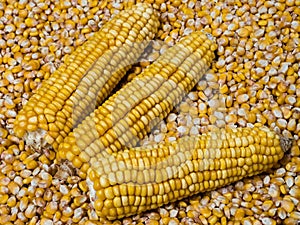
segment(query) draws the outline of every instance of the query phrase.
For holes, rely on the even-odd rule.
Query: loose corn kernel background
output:
[[[300,17],[300,0],[276,1],[207,1],[178,0],[168,1],[148,1],[160,14],[161,28],[153,45],[133,68],[128,76],[129,81],[181,37],[195,30],[204,29],[216,37],[218,46],[217,53],[218,57],[211,70],[181,104],[145,139],[144,143],[168,142],[188,134],[193,135],[207,131],[215,127],[224,127],[225,125],[250,126],[255,123],[263,124],[287,137],[294,137],[296,141],[290,153],[277,168],[269,173],[253,177],[223,188],[176,202],[152,211],[118,221],[114,224],[194,224],[281,224],[295,224],[300,218],[300,206],[298,197],[300,193],[300,168],[299,149],[300,87],[299,70],[300,50],[299,45]],[[71,53],[96,31],[113,15],[134,2],[120,3],[116,1],[31,1],[27,0],[15,1],[0,1],[0,150],[1,154],[0,175],[0,223],[13,224],[59,224],[63,223],[96,224],[99,219],[95,213],[89,206],[86,183],[70,170],[71,178],[60,180],[66,174],[56,174],[57,168],[52,164],[56,154],[49,149],[42,155],[31,151],[12,131],[16,114],[44,79],[57,69],[66,55]],[[64,165],[67,170],[70,166]]]

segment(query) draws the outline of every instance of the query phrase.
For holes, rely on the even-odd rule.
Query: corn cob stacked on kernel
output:
[[[176,45],[168,50],[152,64],[130,82],[113,95],[89,116],[71,132],[60,145],[58,151],[58,156],[59,160],[66,159],[73,163],[74,167],[80,169],[84,178],[88,169],[99,160],[108,156],[104,152],[109,153],[116,152],[127,147],[132,147],[156,126],[183,98],[194,86],[208,69],[214,57],[215,43],[207,37],[207,35],[201,32],[195,32],[184,38]]]
[[[86,75],[80,81],[74,95],[64,100],[72,103],[75,109],[72,123],[68,130],[64,130],[65,134],[56,139],[49,138],[48,133],[45,140],[56,149],[59,143],[57,157],[58,161],[67,160],[77,169],[79,176],[87,179],[91,199],[98,216],[112,220],[139,213],[188,196],[197,193],[217,188],[238,180],[248,175],[254,175],[272,167],[283,155],[279,137],[269,130],[243,128],[245,129],[220,130],[201,136],[182,138],[176,142],[143,148],[132,148],[144,137],[183,99],[184,95],[192,89],[209,67],[214,57],[215,43],[205,34],[201,32],[194,32],[169,49],[151,65],[139,75],[113,95],[80,123],[72,132],[66,134],[92,110],[91,104],[96,97],[98,105],[110,92],[103,83],[101,94],[97,96],[93,86],[94,72],[89,68]],[[116,48],[103,55],[102,67],[117,65],[108,61],[114,52],[117,56],[119,43]],[[75,54],[66,60],[65,69],[61,67],[62,72],[67,71],[76,61],[80,54]],[[106,75],[108,79],[115,80],[114,71]],[[84,93],[84,89],[87,97],[78,102],[79,98]],[[122,65],[122,75],[126,72],[127,65]],[[37,101],[42,97],[34,95],[32,102]],[[101,34],[111,32],[104,27]],[[116,57],[125,56],[127,52],[122,52]],[[88,111],[80,115],[76,112],[82,113],[87,106]],[[84,51],[84,46],[79,50]],[[55,91],[50,88],[50,93]],[[52,117],[54,123],[57,121]],[[119,81],[115,81],[113,86]],[[29,102],[29,106],[34,104]],[[60,83],[59,79],[55,82]]]
[[[61,65],[59,69],[54,72],[51,77],[43,82],[37,93],[33,95],[18,115],[15,122],[14,131],[19,138],[25,136],[28,145],[33,142],[35,146],[41,146],[49,143],[55,150],[66,135],[98,105],[104,100],[140,55],[149,42],[154,36],[157,31],[159,24],[158,17],[152,8],[147,4],[140,3],[118,14],[102,27],[100,31],[98,32],[67,58],[65,63]]]
[[[180,37],[187,35],[193,30],[204,29],[216,38],[218,45],[218,58],[212,66],[214,73],[206,73],[206,79],[202,80],[180,105],[181,111],[173,111],[146,139],[144,143],[174,140],[176,137],[190,132],[194,134],[206,132],[213,125],[221,126],[231,124],[244,127],[259,122],[288,137],[295,137],[296,141],[291,152],[278,169],[259,176],[252,177],[222,188],[179,201],[142,214],[114,222],[114,224],[244,224],[297,224],[300,218],[299,207],[300,173],[300,128],[299,123],[300,89],[299,64],[300,0],[276,1],[213,1],[145,0],[161,13],[160,20],[161,24],[157,38],[161,44],[154,46],[153,52],[141,60],[154,59],[170,45],[176,43]],[[58,184],[54,177],[52,181],[44,174],[45,164],[52,165],[53,161],[44,154],[39,158],[32,158],[32,151],[24,151],[24,142],[15,145],[18,141],[11,131],[17,113],[40,83],[42,76],[46,79],[54,71],[64,58],[85,41],[105,22],[128,4],[134,4],[139,1],[106,1],[88,0],[68,1],[4,0],[0,2],[1,30],[0,47],[0,154],[0,221],[5,224],[79,224],[112,224],[98,219],[93,212],[78,203],[76,190],[82,185],[67,182]],[[35,180],[38,176],[42,179],[38,182],[50,184],[49,188],[37,188]],[[134,75],[143,69],[144,65],[138,64]],[[70,190],[68,194],[60,192],[67,185]],[[25,171],[21,162],[29,156],[31,160],[26,160]],[[57,209],[54,205],[63,203],[66,207]],[[216,99],[227,104],[217,106]],[[191,116],[193,123],[188,123]],[[88,190],[83,188],[83,194]],[[36,174],[39,169],[40,175]]]
[[[96,163],[89,172],[87,180],[89,185],[91,198],[97,213],[101,217],[109,219],[116,219],[131,215],[155,208],[167,203],[202,192],[218,188],[246,177],[258,174],[271,168],[283,157],[284,153],[290,146],[281,145],[280,137],[268,128],[250,128],[220,129],[198,136],[184,137],[175,142],[153,146],[139,147],[113,153],[110,157],[103,158]]]
[[[203,32],[195,32],[184,38],[176,45],[168,50],[152,64],[105,102],[70,133],[60,145],[58,151],[59,160],[69,160],[78,171],[81,176],[86,179],[89,187],[91,201],[99,217],[112,220],[142,212],[197,193],[214,189],[249,176],[257,174],[270,168],[282,158],[284,150],[281,146],[279,136],[268,129],[251,128],[221,130],[201,136],[183,138],[176,142],[141,148],[132,148],[142,138],[162,119],[170,112],[174,105],[180,102],[185,93],[189,92],[205,71],[213,58],[214,43]]]

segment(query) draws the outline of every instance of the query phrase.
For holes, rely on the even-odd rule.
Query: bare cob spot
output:
[[[37,151],[42,151],[43,148],[51,147],[51,145],[49,145],[45,139],[45,137],[46,133],[48,132],[42,129],[38,129],[37,131],[33,132],[26,132],[23,138],[28,146],[32,146],[33,149]]]
[[[281,136],[280,138],[280,142],[281,148],[282,148],[284,152],[288,152],[292,147],[293,145],[293,141],[295,141],[291,138],[289,138]]]

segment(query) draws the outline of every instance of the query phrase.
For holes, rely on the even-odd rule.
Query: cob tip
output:
[[[280,145],[282,149],[285,153],[290,150],[293,144],[293,140],[294,140],[293,138],[289,138],[281,136],[280,139]]]
[[[47,132],[46,131],[42,129],[38,129],[38,130],[31,132],[27,131],[24,135],[24,139],[27,145],[34,149],[38,151],[42,149],[43,148],[51,147],[44,138]]]

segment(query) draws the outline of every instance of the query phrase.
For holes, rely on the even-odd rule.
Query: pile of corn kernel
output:
[[[226,187],[202,194],[167,205],[155,210],[118,221],[105,221],[97,216],[90,205],[85,181],[80,179],[73,171],[69,171],[72,176],[66,178],[65,174],[57,173],[59,167],[54,164],[55,154],[51,149],[44,149],[43,153],[33,151],[12,133],[13,123],[17,113],[39,86],[42,80],[48,77],[60,64],[66,56],[83,43],[112,16],[136,1],[106,1],[84,0],[58,1],[42,0],[9,0],[0,2],[0,224],[39,224],[43,225],[60,224],[193,224],[241,224],[250,225],[297,224],[300,220],[300,77],[299,67],[300,61],[300,0],[274,1],[253,0],[203,1],[187,0],[146,0],[160,13],[161,27],[156,38],[138,63],[133,67],[128,75],[127,80],[131,79],[183,36],[187,35],[194,30],[205,30],[217,39],[218,48],[216,52],[217,58],[211,69],[186,98],[141,144],[176,140],[179,136],[200,134],[214,127],[235,126],[251,126],[256,123],[264,124],[286,137],[294,138],[294,146],[277,167],[268,173],[246,179]]]

